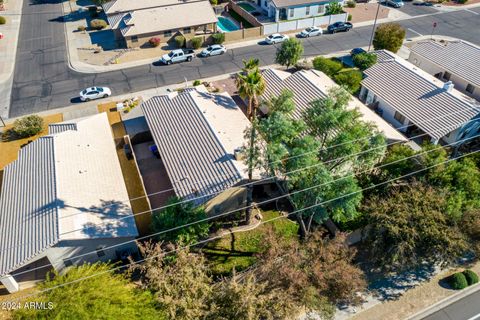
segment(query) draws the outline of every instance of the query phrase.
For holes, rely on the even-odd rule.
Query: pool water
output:
[[[246,2],[241,2],[237,4],[239,5],[239,6],[248,12],[252,12],[256,10],[256,8],[250,4]]]
[[[221,15],[218,19],[217,25],[220,30],[224,32],[229,32],[237,30],[239,30],[239,28],[234,22],[229,19],[225,17],[221,17]]]

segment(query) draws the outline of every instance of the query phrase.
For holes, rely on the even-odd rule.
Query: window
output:
[[[466,88],[466,91],[469,93],[473,94],[474,90],[474,86],[470,84],[468,84]]]
[[[138,42],[138,36],[132,36],[131,38],[131,42]]]
[[[310,6],[307,6],[306,9],[306,15],[310,15]]]
[[[292,17],[290,18],[294,17],[294,8],[291,8],[289,12],[289,17]]]
[[[325,6],[323,5],[319,5],[318,8],[318,14],[324,14],[325,10]]]
[[[450,80],[451,76],[451,75],[449,72],[445,72],[443,76],[444,79],[448,81]]]
[[[166,30],[168,31],[164,31],[164,36],[167,37],[171,37],[172,35],[172,31],[170,30]]]
[[[98,246],[96,250],[98,258],[99,257],[101,257],[105,256],[105,253],[103,249],[104,249],[104,246]]]
[[[189,26],[188,28],[184,28],[183,31],[184,34],[187,34],[191,33],[191,29]]]
[[[396,111],[394,115],[394,119],[396,120],[402,124],[403,124],[406,118],[402,115]]]

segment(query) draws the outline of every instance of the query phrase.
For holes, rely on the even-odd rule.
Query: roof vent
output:
[[[453,89],[454,87],[454,83],[453,85],[452,81],[448,81],[444,83],[443,88],[445,90],[448,92],[451,92]]]

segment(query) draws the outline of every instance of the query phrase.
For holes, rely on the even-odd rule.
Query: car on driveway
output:
[[[404,2],[401,0],[385,0],[382,2],[386,4],[385,5],[394,7],[395,8],[400,8],[404,6]]]
[[[299,33],[299,37],[306,38],[308,37],[322,35],[323,33],[322,29],[319,27],[309,27]]]
[[[362,48],[355,48],[350,51],[351,56],[354,56],[358,54],[365,53],[367,53],[365,52],[367,51]]]
[[[224,54],[227,50],[225,46],[219,44],[215,44],[209,46],[203,50],[201,51],[200,56],[205,57],[219,55]]]
[[[88,101],[101,98],[105,98],[111,95],[111,91],[109,88],[105,87],[90,87],[80,92],[80,100],[83,101]]]
[[[328,32],[330,33],[343,32],[341,31],[346,32],[352,29],[353,27],[352,23],[348,22],[336,22],[332,24],[330,24],[327,28]]]
[[[190,49],[175,49],[177,50],[172,50],[170,53],[163,55],[161,59],[160,60],[163,64],[167,64],[168,65],[174,63],[182,62],[186,61],[190,61],[193,59],[194,55],[194,50]]]
[[[290,38],[286,35],[275,33],[275,34],[270,35],[264,39],[267,44],[273,44],[280,43],[285,41]]]

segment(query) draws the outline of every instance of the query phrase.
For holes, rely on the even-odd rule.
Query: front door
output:
[[[285,8],[281,8],[280,11],[280,17],[279,15],[280,20],[287,20],[287,9]]]

